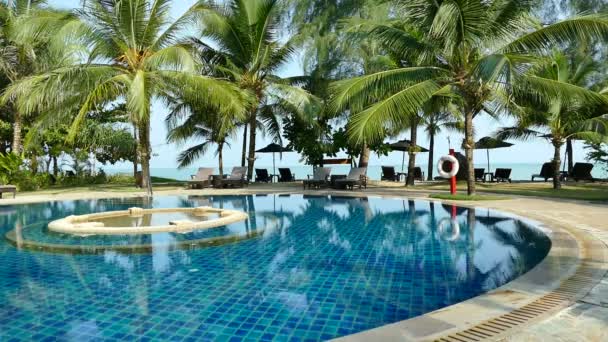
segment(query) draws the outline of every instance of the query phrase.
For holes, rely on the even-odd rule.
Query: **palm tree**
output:
[[[280,17],[278,0],[230,0],[220,5],[211,0],[200,1],[200,6],[205,8],[200,13],[201,32],[202,37],[211,40],[217,48],[206,45],[207,55],[212,59],[218,61],[218,69],[229,79],[241,88],[254,94],[255,99],[254,104],[249,107],[249,113],[245,124],[244,141],[249,129],[248,164],[248,178],[252,177],[254,168],[255,158],[256,134],[259,128],[258,121],[264,107],[268,105],[272,106],[277,103],[287,104],[294,111],[309,117],[312,112],[318,111],[318,106],[310,95],[301,89],[290,85],[285,80],[281,80],[275,73],[291,58],[294,49],[291,41],[280,43],[277,28]]]
[[[231,83],[201,75],[202,66],[199,60],[191,51],[188,45],[176,43],[180,33],[197,13],[207,13],[205,4],[196,4],[173,23],[169,22],[170,0],[89,0],[84,3],[76,21],[71,26],[72,30],[65,33],[64,41],[74,37],[91,51],[86,62],[52,70],[42,74],[26,78],[9,87],[4,95],[4,99],[18,99],[23,110],[30,112],[69,105],[78,107],[78,114],[73,122],[69,138],[73,138],[78,127],[92,109],[125,98],[128,110],[138,125],[139,155],[143,175],[142,184],[148,196],[152,196],[152,188],[150,180],[150,158],[151,154],[150,131],[151,103],[156,99],[171,97],[172,92],[186,88],[204,98],[221,113],[242,113],[245,109],[247,96]]]
[[[459,119],[458,115],[459,113],[455,111],[451,111],[447,108],[436,108],[435,110],[431,110],[424,118],[423,126],[429,138],[429,156],[427,174],[427,178],[429,181],[433,181],[434,159],[434,152],[435,138],[437,134],[441,133],[444,128],[453,129],[458,129],[462,124]]]
[[[52,38],[66,23],[69,16],[65,13],[47,8],[44,0],[11,0],[0,3],[0,69],[8,81],[9,85],[26,77],[40,72],[48,68],[56,67],[72,61],[72,55],[68,49],[64,49],[60,52],[51,50],[48,43]],[[13,137],[11,147],[12,153],[21,154],[23,148],[22,135],[24,114],[11,104],[11,108],[13,120]]]
[[[561,92],[548,96],[542,92],[532,93],[526,89],[522,91],[517,88],[513,94],[513,103],[509,106],[508,112],[516,118],[516,126],[501,129],[497,134],[500,138],[518,138],[525,139],[536,136],[543,136],[549,139],[554,148],[553,165],[554,170],[553,185],[554,189],[561,189],[560,164],[561,147],[568,141],[577,138],[600,142],[604,140],[607,122],[605,116],[608,112],[608,101],[600,94],[577,85],[585,83],[580,79],[584,67],[574,59],[570,59],[560,52],[556,52],[542,64],[531,71],[532,77],[547,82],[551,82],[553,87],[567,89],[571,92],[568,97],[564,97]]]
[[[584,47],[580,49],[574,50],[570,49],[566,54],[559,57],[555,55],[559,60],[569,59],[570,69],[567,74],[568,79],[567,83],[576,85],[585,88],[598,91],[605,87],[608,81],[603,75],[604,75],[608,67],[606,64],[595,59],[593,55],[597,55],[599,51],[593,51],[593,48]],[[573,142],[572,138],[567,138],[566,143],[567,169],[570,174],[573,170],[574,163],[573,146]],[[600,47],[599,49],[604,49]]]
[[[534,2],[527,0],[474,0],[464,1],[442,0],[412,0],[403,3],[402,11],[395,10],[398,19],[389,24],[372,24],[360,25],[362,29],[402,60],[410,62],[402,67],[339,82],[335,85],[334,107],[336,111],[350,110],[352,114],[349,131],[352,139],[359,141],[381,140],[387,127],[399,126],[418,113],[433,96],[449,96],[463,114],[465,127],[465,138],[464,145],[467,157],[468,171],[467,184],[469,196],[475,194],[475,183],[473,161],[474,140],[473,119],[480,114],[487,111],[488,105],[500,99],[509,99],[509,95],[497,96],[509,92],[517,83],[534,88],[534,92],[570,93],[567,88],[557,88],[545,80],[529,79],[523,72],[535,61],[532,56],[546,53],[552,48],[566,42],[575,41],[586,42],[596,37],[603,38],[608,32],[608,17],[605,13],[573,17],[541,28],[530,16]]]
[[[179,154],[177,159],[180,168],[189,166],[193,163],[200,157],[205,154],[212,143],[217,145],[216,152],[218,156],[219,173],[224,175],[223,168],[223,148],[227,144],[227,140],[235,131],[240,118],[228,115],[224,115],[210,110],[193,110],[189,112],[189,116],[180,123],[180,119],[183,115],[183,106],[175,106],[173,111],[167,119],[169,131],[168,136],[168,142],[185,143],[191,139],[197,139],[198,143]]]

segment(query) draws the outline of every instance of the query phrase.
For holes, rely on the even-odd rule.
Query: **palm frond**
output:
[[[433,67],[409,67],[390,70],[336,82],[331,85],[330,91],[334,94],[331,101],[330,108],[332,112],[339,112],[348,108],[354,112],[360,111],[371,103],[377,100],[395,93],[412,84],[447,74],[445,70]]]
[[[393,131],[392,127],[403,127],[412,115],[417,115],[418,111],[422,108],[423,104],[427,102],[440,87],[434,80],[428,80],[413,85],[406,88],[360,112],[356,113],[352,115],[348,124],[348,131],[350,139],[356,144],[377,142],[383,140],[385,131]]]
[[[283,145],[282,136],[281,121],[279,117],[280,115],[276,110],[276,105],[265,105],[260,108],[259,114],[259,118],[262,124],[261,127],[265,127],[265,133],[271,137],[273,142],[275,142],[278,144]]]
[[[598,106],[604,106],[608,105],[608,98],[600,94],[578,86],[571,84],[532,75],[526,75],[519,78],[514,89],[516,97],[520,100],[527,98],[527,100],[548,106],[554,103],[558,98],[564,106],[578,107],[581,103],[592,104]]]
[[[593,41],[599,39],[605,39],[608,35],[608,14],[604,13],[599,13],[572,17],[521,36],[508,44],[498,51],[507,52],[524,53],[529,54],[535,52],[549,52],[554,48],[569,43],[574,43],[580,41]]]
[[[527,140],[538,137],[542,134],[541,132],[524,127],[516,126],[510,127],[503,127],[493,134],[498,139],[505,140],[510,139]]]
[[[206,153],[209,147],[209,142],[204,142],[193,146],[185,150],[178,155],[177,159],[179,168],[183,168],[187,167],[191,165]]]
[[[153,54],[153,55],[146,59],[145,64],[145,68],[152,70],[171,70],[189,72],[195,72],[199,63],[195,59],[190,46],[183,44],[177,44],[165,48]]]
[[[175,91],[182,93],[186,97],[193,98],[197,96],[204,97],[210,106],[214,106],[220,112],[245,117],[250,107],[251,102],[253,99],[251,94],[240,89],[233,83],[205,76],[192,73],[169,71],[157,71],[158,78],[171,87]]]
[[[321,99],[320,99],[301,88],[289,85],[278,83],[272,83],[271,86],[274,93],[273,99],[276,95],[275,101],[283,106],[283,108],[287,108],[290,113],[295,115],[305,122],[311,122],[314,118],[319,117],[320,113],[323,109],[323,105]]]

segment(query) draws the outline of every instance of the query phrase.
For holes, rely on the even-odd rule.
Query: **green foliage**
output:
[[[40,173],[34,174],[28,171],[22,171],[15,176],[11,183],[12,184],[16,185],[19,191],[33,191],[41,189],[46,188],[50,185],[51,181],[49,175],[45,173]]]
[[[335,156],[338,150],[331,142],[331,126],[323,122],[312,124],[299,119],[296,117],[292,117],[286,119],[283,134],[289,141],[288,149],[289,148],[301,154],[304,162],[308,165],[316,166],[321,165],[324,155]]]
[[[399,68],[338,82],[333,87],[334,96],[332,107],[336,111],[350,111],[349,135],[356,143],[381,141],[387,133],[405,125],[410,117],[418,116],[433,97],[447,97],[463,114],[465,125],[465,148],[472,161],[473,141],[473,118],[483,112],[496,113],[496,108],[512,108],[513,91],[549,103],[557,97],[572,105],[583,99],[587,102],[606,103],[605,98],[559,80],[541,78],[530,74],[538,60],[552,52],[555,47],[581,42],[588,43],[594,40],[604,40],[608,33],[608,15],[604,13],[576,16],[541,28],[531,16],[534,0],[445,1],[409,0],[395,10],[396,20],[367,23],[356,27],[360,34],[375,40],[400,63]],[[473,174],[468,173],[469,194],[475,193]]]
[[[57,179],[57,186],[67,186],[71,187],[80,186],[84,186],[96,184],[108,184],[108,178],[105,173],[102,171],[95,175],[85,174],[81,173],[74,176],[62,176]],[[130,183],[133,184],[134,182]]]
[[[604,143],[590,143],[585,146],[587,153],[586,159],[601,167],[606,171],[608,171],[608,146]]]
[[[59,33],[52,42],[70,46],[75,45],[90,52],[85,63],[72,63],[68,66],[47,68],[44,72],[21,79],[8,87],[4,93],[3,102],[15,102],[22,113],[53,113],[53,116],[44,116],[47,120],[71,122],[68,138],[73,142],[89,114],[115,101],[124,99],[131,121],[138,123],[140,135],[140,159],[145,176],[149,174],[149,159],[151,146],[149,141],[151,104],[154,99],[166,99],[174,93],[186,90],[198,94],[221,113],[245,112],[248,95],[230,82],[202,75],[196,71],[203,69],[202,63],[188,46],[179,42],[180,32],[199,15],[204,15],[207,5],[198,2],[181,17],[171,23],[170,0],[128,0],[120,1],[90,0],[83,3],[83,9],[67,19],[70,29]],[[148,195],[152,194],[151,186],[146,178],[144,182]],[[24,25],[33,25],[37,18],[31,18]],[[77,115],[73,117],[73,111],[63,109],[77,109]]]
[[[3,154],[0,154],[0,181],[3,184],[11,184],[16,186],[21,191],[30,191],[35,190],[49,186],[50,182],[50,178],[49,175],[44,173],[40,174],[35,174],[25,168],[23,160],[21,156],[11,153],[7,153]]]
[[[255,133],[257,128],[271,136],[272,140],[282,144],[280,121],[288,115],[297,115],[303,120],[312,121],[320,113],[321,105],[317,98],[301,88],[278,76],[278,72],[291,58],[294,52],[295,42],[289,38],[285,41],[280,40],[279,20],[286,12],[282,13],[278,0],[230,0],[221,5],[213,1],[201,1],[200,22],[202,37],[214,42],[213,46],[199,40],[193,40],[194,44],[201,53],[203,59],[209,62],[213,74],[227,78],[242,89],[250,91],[256,99],[250,104],[248,116],[242,122],[247,124]],[[249,174],[253,172],[252,168],[255,160],[255,139],[251,139],[249,149]]]
[[[586,140],[598,145],[605,140],[605,135],[608,125],[605,116],[608,111],[608,101],[603,95],[591,89],[600,89],[602,85],[594,82],[595,78],[596,68],[590,67],[596,63],[583,52],[579,50],[566,55],[562,52],[554,52],[551,56],[541,60],[526,76],[524,89],[516,88],[511,97],[512,102],[508,109],[508,114],[514,117],[516,121],[516,126],[501,129],[497,134],[501,139],[514,138],[527,139],[540,136],[547,137],[554,148],[554,155],[559,156],[562,145],[568,140],[575,139]],[[553,160],[556,174],[560,169],[560,161],[558,157]],[[554,187],[557,189],[562,185],[558,176],[553,179]]]
[[[80,149],[91,152],[96,160],[102,163],[114,164],[121,161],[134,161],[136,154],[136,141],[132,134],[124,128],[110,124],[101,124],[89,120],[76,137],[75,141],[73,146]]]
[[[5,184],[13,182],[17,177],[20,173],[21,169],[23,165],[23,161],[21,156],[11,153],[0,153],[0,180]]]

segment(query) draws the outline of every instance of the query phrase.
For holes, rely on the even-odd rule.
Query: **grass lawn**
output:
[[[127,179],[123,182],[116,182],[105,184],[75,185],[71,186],[52,186],[48,188],[35,191],[29,191],[19,192],[22,194],[49,195],[82,192],[107,192],[124,193],[139,192],[143,190],[134,185],[132,180]],[[173,179],[157,177],[152,177],[153,190],[175,190],[184,188],[184,187],[187,182]]]
[[[608,185],[597,183],[570,183],[564,184],[562,190],[553,190],[551,182],[543,183],[545,182],[533,183],[527,182],[525,183],[516,183],[508,184],[502,183],[498,184],[484,183],[477,183],[477,189],[478,193],[488,193],[506,195],[531,196],[553,198],[595,201],[608,201]],[[431,185],[422,185],[421,188],[432,190],[449,190],[449,185],[443,183]],[[466,183],[460,182],[457,187],[462,193],[466,188]]]

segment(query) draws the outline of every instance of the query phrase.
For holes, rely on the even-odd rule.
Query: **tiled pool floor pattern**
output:
[[[0,341],[43,340],[86,341],[90,340],[257,341],[319,341],[350,334],[419,315],[478,295],[513,279],[540,261],[548,251],[549,240],[529,227],[511,220],[483,220],[487,212],[459,211],[460,234],[457,240],[449,241],[450,233],[437,230],[438,222],[450,215],[441,205],[388,199],[329,199],[325,198],[232,196],[212,198],[213,205],[249,210],[252,221],[225,228],[233,231],[265,229],[263,236],[234,244],[186,251],[161,248],[150,254],[133,255],[108,252],[101,255],[72,255],[18,250],[5,242],[0,242]],[[48,208],[43,205],[16,207],[6,220],[3,234],[21,220],[28,224],[84,210],[94,204],[90,204],[79,211],[78,206]],[[185,198],[168,197],[155,199],[154,207],[189,205]],[[132,203],[101,201],[100,207],[129,207]],[[26,213],[45,209],[49,217],[35,217]],[[151,242],[171,239],[170,235],[147,237]]]

